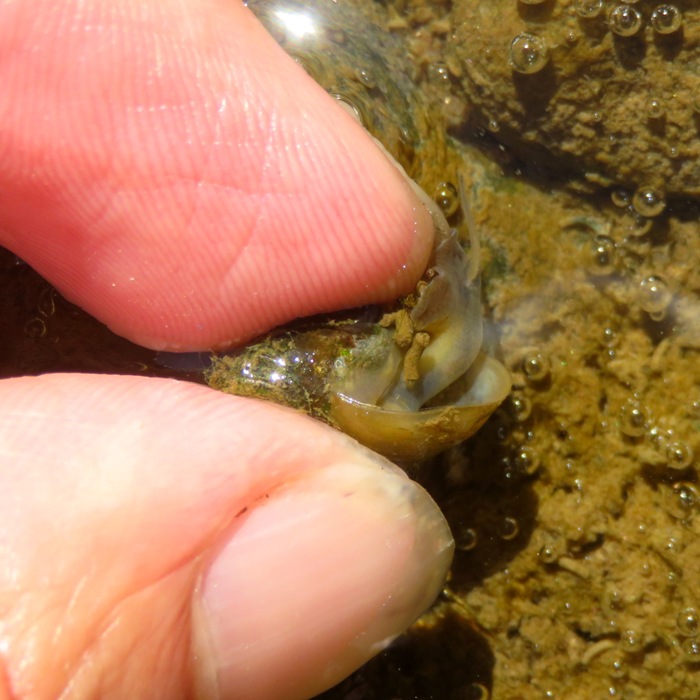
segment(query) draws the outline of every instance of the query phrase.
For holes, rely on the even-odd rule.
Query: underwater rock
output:
[[[700,196],[700,105],[697,98],[700,61],[700,7],[695,3],[660,4],[643,0],[630,4],[599,0],[550,0],[536,4],[502,0],[487,2],[459,0],[454,4],[454,38],[446,44],[450,64],[457,71],[477,124],[495,133],[496,140],[508,146],[524,160],[539,162],[577,173],[588,181],[603,186],[618,184],[631,189],[650,189],[660,196]]]

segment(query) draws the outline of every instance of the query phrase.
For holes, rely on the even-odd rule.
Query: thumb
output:
[[[307,698],[334,684],[378,651],[420,614],[438,593],[451,556],[451,539],[443,518],[426,493],[401,472],[347,438],[294,412],[169,380],[81,375],[51,375],[0,381],[0,543],[5,561],[0,569],[0,644],[6,693],[11,697],[175,697]]]
[[[156,349],[207,349],[239,343],[295,317],[393,299],[410,289],[425,268],[432,241],[432,219],[400,173],[376,147],[360,126],[280,49],[243,4],[235,1],[184,2],[180,0],[35,0],[0,2],[0,134],[2,210],[0,214],[0,242],[31,264],[69,298],[127,338]]]

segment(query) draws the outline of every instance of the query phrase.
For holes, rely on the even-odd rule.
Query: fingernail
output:
[[[428,494],[392,465],[363,460],[358,463],[341,463],[303,475],[296,481],[273,490],[238,517],[227,540],[204,575],[195,606],[195,647],[208,668],[198,668],[204,695],[216,694],[246,698],[307,698],[333,685],[389,644],[431,604],[440,591],[451,560],[453,543],[446,521]]]

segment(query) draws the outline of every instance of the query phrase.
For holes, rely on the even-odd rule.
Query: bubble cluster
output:
[[[612,32],[617,35],[623,37],[629,37],[634,35],[639,32],[643,25],[643,19],[640,11],[626,4],[619,4],[612,9],[608,17],[608,24]]]
[[[634,194],[632,200],[632,205],[637,213],[645,217],[654,217],[658,216],[665,210],[666,202],[663,194],[653,187],[649,186],[644,186],[637,189]]]
[[[654,30],[660,34],[671,34],[677,31],[681,28],[683,20],[681,11],[675,5],[669,4],[662,4],[655,7],[651,14],[650,23]]]
[[[575,0],[574,5],[575,10],[578,15],[583,18],[593,18],[599,16],[603,9],[603,0]]]
[[[541,382],[549,376],[550,370],[550,363],[549,358],[539,351],[530,351],[523,356],[522,363],[523,372],[528,379],[533,382]]]
[[[620,432],[629,437],[638,438],[644,435],[646,428],[647,416],[645,411],[639,402],[634,399],[629,399],[621,406],[618,416],[618,425]]]
[[[650,314],[654,320],[662,320],[669,305],[672,299],[672,295],[665,281],[660,277],[656,275],[649,275],[641,280],[638,285],[636,297],[639,305],[642,310]]]
[[[541,71],[547,64],[549,60],[549,50],[544,39],[535,35],[528,33],[523,33],[518,35],[512,40],[509,51],[509,58],[510,64],[515,71],[524,74],[532,74]]]
[[[433,198],[443,212],[446,217],[454,215],[459,207],[459,196],[456,187],[450,182],[445,181],[438,184],[435,189],[433,194]]]

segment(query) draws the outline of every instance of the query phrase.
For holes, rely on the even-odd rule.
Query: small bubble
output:
[[[575,10],[578,15],[583,18],[593,18],[599,16],[603,9],[603,0],[575,0],[574,5]]]
[[[633,399],[628,399],[622,406],[618,415],[618,426],[620,431],[625,435],[629,437],[638,438],[643,436],[645,432],[645,426],[647,421],[647,417],[645,412],[639,403]]]
[[[642,279],[639,283],[637,291],[637,301],[641,309],[650,314],[656,315],[665,313],[672,299],[672,295],[667,285],[663,279],[655,275],[651,275]]]
[[[490,119],[487,125],[487,127],[488,131],[493,134],[498,133],[500,130],[500,125],[498,121],[494,119]]]
[[[689,607],[682,610],[677,617],[677,626],[681,634],[687,637],[695,637],[700,631],[700,616],[695,608]]]
[[[478,536],[476,531],[474,528],[468,527],[456,532],[455,543],[456,548],[461,551],[471,551],[477,546],[478,540]]]
[[[629,629],[622,633],[620,641],[621,646],[625,652],[633,654],[639,652],[643,649],[642,638],[636,630]]]
[[[590,261],[588,267],[590,273],[597,276],[606,276],[612,273],[615,269],[615,255],[616,247],[614,241],[609,237],[602,235],[597,235],[592,242],[592,248],[590,254]]]
[[[490,700],[490,693],[488,688],[481,683],[475,682],[468,686],[465,700]]]
[[[556,552],[554,548],[548,545],[543,545],[538,552],[538,556],[541,562],[548,565],[556,562],[558,557]]]
[[[505,517],[499,529],[499,536],[506,541],[510,541],[516,538],[520,531],[517,519],[510,517]]]
[[[646,186],[637,189],[634,194],[632,200],[632,204],[636,212],[645,217],[655,217],[660,215],[666,208],[666,202],[662,193],[652,187]]]
[[[516,453],[514,459],[514,467],[522,473],[530,476],[536,473],[540,465],[540,461],[536,451],[532,448],[527,446],[522,446]]]
[[[611,192],[611,197],[612,203],[616,206],[621,208],[625,208],[629,206],[631,200],[631,196],[628,190],[621,189],[616,189]]]
[[[689,638],[684,640],[681,646],[682,649],[687,661],[693,663],[700,662],[700,640]]]
[[[532,409],[532,403],[529,398],[520,392],[513,392],[510,397],[510,402],[515,420],[518,422],[523,422],[530,417]]]
[[[666,452],[669,467],[675,469],[682,470],[688,467],[691,463],[693,459],[693,451],[686,443],[679,441],[674,441],[668,445]]]
[[[617,656],[612,659],[610,666],[610,674],[611,678],[618,680],[623,679],[628,675],[628,670],[627,665],[624,660],[621,656]]]
[[[639,238],[647,233],[651,229],[653,222],[651,219],[643,217],[631,208],[632,214],[631,219],[624,229],[632,237]]]
[[[614,7],[611,11],[608,17],[608,24],[612,32],[619,36],[626,37],[633,36],[641,29],[643,22],[641,13],[636,9],[625,4],[621,4]]]
[[[459,196],[456,188],[452,183],[445,181],[438,184],[434,192],[434,200],[441,209],[446,217],[454,215],[459,207]]]
[[[525,354],[522,361],[523,372],[530,381],[539,382],[547,378],[550,372],[550,361],[545,355],[537,351],[532,351]]]
[[[615,589],[609,589],[604,592],[601,601],[601,603],[604,608],[608,608],[612,610],[620,610],[624,609],[624,604],[621,593]]]
[[[24,332],[27,337],[36,339],[45,336],[47,331],[46,325],[43,319],[36,317],[29,320],[24,327]]]
[[[49,317],[55,313],[56,307],[56,297],[57,293],[54,287],[49,287],[42,291],[37,300],[37,311],[43,316]]]
[[[673,485],[666,502],[665,510],[674,517],[681,520],[685,520],[692,516],[700,503],[700,495],[694,485],[688,482],[679,482]]]
[[[428,79],[430,83],[436,86],[445,86],[450,84],[451,80],[451,75],[448,67],[444,62],[436,61],[429,64],[427,72],[428,74]]]
[[[370,123],[366,112],[361,106],[351,99],[344,95],[340,94],[332,94],[331,96],[335,98],[348,113],[367,129],[369,122]]]
[[[665,110],[663,104],[659,99],[655,98],[651,98],[647,100],[646,107],[647,114],[650,119],[657,120],[661,119],[665,114]]]
[[[669,4],[660,4],[654,8],[651,14],[650,22],[654,30],[660,34],[670,34],[678,31],[681,27],[683,20],[681,11],[675,5]]]
[[[509,55],[510,64],[515,71],[524,74],[532,74],[541,71],[549,61],[549,51],[544,39],[535,35],[527,33],[523,33],[516,36],[512,41],[510,46]]]
[[[366,68],[358,68],[355,73],[358,81],[365,87],[370,90],[376,88],[376,82],[371,72]]]

